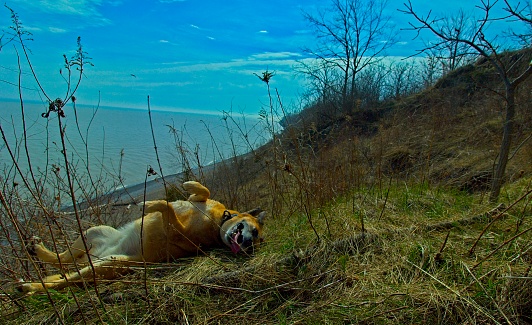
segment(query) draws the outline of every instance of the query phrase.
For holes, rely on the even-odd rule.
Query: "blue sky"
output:
[[[34,41],[27,43],[32,52],[31,59],[43,85],[52,98],[64,96],[65,83],[58,73],[63,64],[62,55],[71,56],[76,46],[76,38],[80,36],[85,50],[92,59],[93,67],[88,67],[77,96],[81,104],[94,105],[100,99],[102,105],[138,108],[146,108],[148,94],[153,109],[167,109],[198,112],[230,110],[255,115],[267,101],[265,85],[253,74],[267,70],[276,71],[271,86],[277,88],[287,106],[298,104],[298,99],[304,90],[304,81],[292,71],[297,61],[306,58],[301,48],[314,46],[315,40],[310,27],[303,17],[302,11],[314,13],[328,5],[328,1],[306,0],[271,0],[267,1],[237,0],[224,1],[202,0],[9,0],[5,3],[16,11],[24,25],[33,35]],[[0,54],[0,98],[18,98],[18,89],[10,84],[17,82],[17,62],[13,46],[4,46]],[[413,5],[423,13],[431,9],[436,13],[449,14],[459,8],[473,8],[480,1],[448,0],[436,5],[436,1],[412,0]],[[392,56],[412,55],[421,46],[419,40],[413,41],[411,33],[399,32],[399,43],[387,52]],[[389,1],[389,13],[398,29],[407,27],[409,17],[397,11],[404,1]],[[0,7],[0,25],[4,31],[10,24],[9,10]],[[39,99],[36,91],[24,90],[24,99]],[[23,73],[23,84],[29,88],[35,87],[29,75]]]

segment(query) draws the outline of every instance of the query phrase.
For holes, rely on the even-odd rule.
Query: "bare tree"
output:
[[[384,97],[398,99],[404,96],[410,95],[422,89],[424,84],[424,81],[420,75],[421,64],[414,61],[401,61],[397,62],[392,62],[387,69],[387,74]]]
[[[504,0],[506,7],[503,9],[506,11],[510,14],[510,18],[514,17],[522,21],[527,23],[532,24],[532,6],[531,1],[526,1],[522,4],[523,3],[519,2],[515,5],[512,5],[508,0]]]
[[[510,15],[506,18],[514,19],[516,18],[521,21],[527,23],[526,32],[516,33],[512,33],[513,36],[516,37],[523,46],[524,47],[530,47],[532,44],[532,5],[531,1],[525,1],[523,5],[520,1],[515,5],[510,4],[507,0],[504,0],[506,7],[503,9]]]
[[[311,59],[309,60],[301,60],[296,68],[298,72],[299,72],[306,76],[310,83],[309,86],[309,96],[313,99],[309,101],[314,101],[321,104],[325,104],[328,103],[340,94],[338,90],[341,88],[338,81],[341,79],[338,74],[337,70],[325,61]]]
[[[447,17],[441,20],[440,28],[445,34],[450,36],[449,41],[445,42],[440,42],[435,45],[427,45],[432,55],[440,64],[442,76],[443,75],[473,61],[478,57],[478,53],[472,50],[468,44],[458,41],[461,39],[471,39],[478,29],[478,21],[474,19],[470,13],[465,13],[461,8],[455,16]]]
[[[357,83],[356,94],[353,105],[357,109],[362,109],[372,107],[382,99],[385,85],[385,80],[388,74],[387,67],[383,64],[372,64],[357,74],[357,78],[355,82]]]
[[[314,28],[318,42],[316,48],[304,50],[320,62],[323,68],[339,70],[341,76],[340,92],[342,108],[348,112],[352,110],[356,98],[357,74],[365,68],[376,63],[388,48],[394,44],[393,30],[389,16],[385,15],[385,9],[387,5],[387,0],[332,0],[331,5],[327,10],[319,12],[316,16],[305,12],[304,16]],[[315,74],[308,70],[308,76],[313,79]]]
[[[437,58],[430,54],[426,57],[427,58],[420,63],[420,78],[421,83],[420,88],[424,89],[433,86],[437,80],[441,77],[441,69],[438,68],[439,62]]]
[[[519,5],[513,6],[505,0],[505,10],[510,14],[506,17],[500,18],[493,17],[492,10],[498,1],[481,0],[481,5],[475,6],[483,12],[483,16],[477,22],[473,33],[465,37],[452,28],[441,24],[441,20],[432,18],[430,12],[425,16],[419,15],[414,9],[410,1],[404,3],[405,9],[400,11],[412,16],[416,21],[410,25],[419,33],[426,30],[439,38],[433,45],[418,51],[422,53],[450,44],[457,43],[464,44],[487,60],[496,71],[504,85],[504,93],[501,93],[506,103],[505,109],[506,113],[504,124],[502,141],[493,176],[490,197],[490,201],[496,201],[499,196],[508,160],[516,110],[516,91],[520,84],[532,74],[532,61],[528,64],[526,69],[516,75],[514,67],[518,65],[514,62],[509,63],[503,59],[501,48],[493,40],[489,40],[485,35],[488,24],[491,20],[500,19],[509,22],[520,22],[531,26],[530,15],[525,13],[530,11],[530,3],[523,7]],[[523,60],[523,56],[519,56],[516,61]]]

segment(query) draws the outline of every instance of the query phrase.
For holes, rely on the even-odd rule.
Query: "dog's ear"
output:
[[[258,219],[259,224],[262,225],[263,223],[263,221],[267,213],[260,208],[256,208],[246,212],[244,212]]]
[[[259,224],[262,225],[264,224],[264,219],[266,215],[266,211],[262,211],[262,213],[261,211],[257,217]]]
[[[254,217],[257,217],[262,211],[263,213],[263,210],[259,208],[255,208],[246,212],[245,213],[250,215]]]

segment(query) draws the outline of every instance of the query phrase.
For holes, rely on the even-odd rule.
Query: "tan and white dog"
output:
[[[256,209],[243,213],[226,209],[224,205],[210,198],[210,191],[198,182],[189,181],[182,185],[191,194],[187,201],[168,202],[163,200],[145,202],[145,216],[129,223],[118,229],[103,225],[90,228],[84,232],[84,240],[80,237],[64,252],[57,254],[49,250],[39,241],[30,245],[29,250],[33,252],[41,262],[50,263],[59,268],[76,265],[78,270],[62,275],[58,274],[45,277],[42,282],[21,283],[19,290],[28,293],[41,292],[47,289],[59,289],[80,281],[91,281],[95,278],[112,279],[129,271],[129,267],[145,262],[150,263],[164,262],[183,257],[196,255],[206,249],[228,246],[234,254],[255,247],[262,241],[262,229],[265,212]]]

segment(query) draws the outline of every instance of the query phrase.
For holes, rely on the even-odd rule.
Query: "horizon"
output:
[[[177,107],[171,107],[160,106],[156,107],[150,107],[151,112],[164,112],[184,114],[202,115],[217,116],[223,116],[225,111],[197,110],[190,109]],[[76,102],[76,107],[83,109],[101,109],[99,108],[114,110],[128,110],[141,111],[148,112],[147,105],[143,107],[128,106],[125,104],[121,106],[89,103],[81,103]],[[30,99],[24,99],[24,103],[27,103],[35,105],[43,105],[43,109],[47,109],[46,108],[47,103],[42,100]],[[20,98],[0,98],[0,102],[20,103]],[[259,115],[253,114],[247,114],[246,117],[256,118]],[[64,107],[69,107],[73,104],[70,102]],[[240,112],[231,112],[235,114]]]
[[[86,67],[80,88],[76,94],[78,105],[95,105],[146,110],[149,95],[151,110],[175,111],[193,113],[232,111],[255,115],[269,103],[266,85],[256,77],[265,71],[273,71],[277,74],[271,79],[271,87],[278,90],[283,103],[290,110],[299,109],[306,84],[304,79],[293,70],[298,61],[311,58],[302,51],[303,47],[314,47],[316,40],[311,28],[304,18],[302,12],[315,14],[331,3],[316,0],[306,1],[255,3],[238,1],[229,5],[211,1],[162,0],[146,2],[138,0],[116,0],[42,1],[11,0],[5,4],[17,13],[27,31],[31,32],[33,40],[26,43],[32,53],[30,58],[38,76],[52,98],[61,97],[65,90],[65,82],[59,72],[64,64],[63,53],[70,57],[76,48],[76,40],[79,35],[83,46],[94,66]],[[398,30],[399,40],[385,56],[402,58],[413,55],[424,44],[420,38],[413,39],[413,32],[406,31],[410,17],[397,11],[404,4],[389,1],[386,13]],[[13,46],[6,46],[0,51],[2,76],[0,84],[0,98],[18,98],[18,66]],[[411,2],[420,13],[426,14],[431,9],[437,16],[454,14],[460,9],[470,9],[480,2],[451,0],[441,4],[427,4],[421,0],[416,0]],[[22,75],[24,99],[39,101],[39,91],[34,91],[35,83],[26,68]],[[0,10],[0,25],[5,33],[11,23],[8,9]],[[492,31],[497,34],[501,31],[496,28]]]

